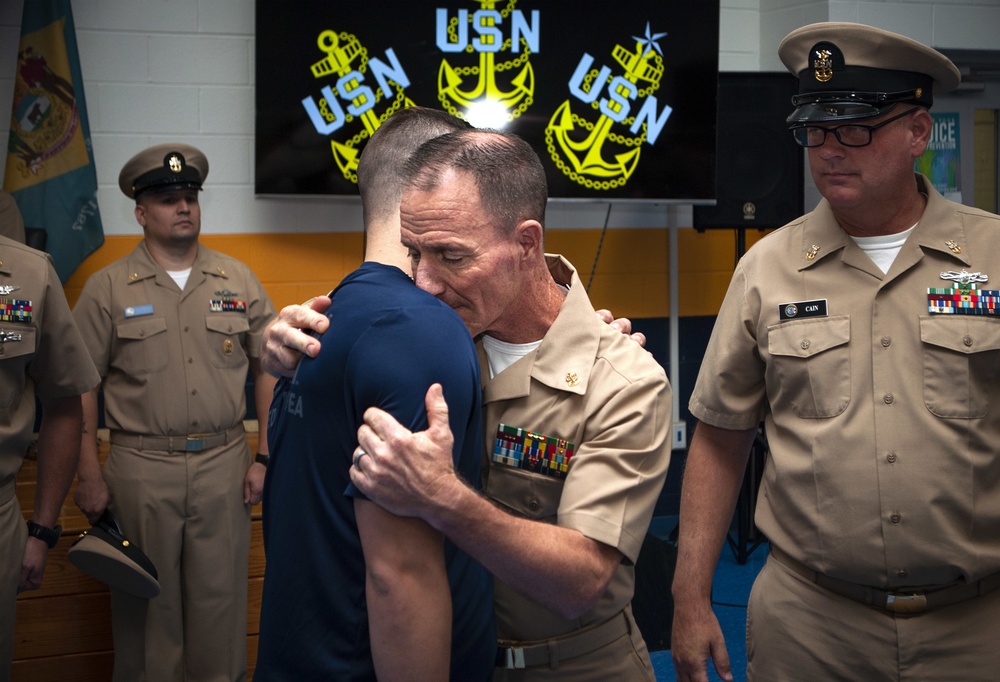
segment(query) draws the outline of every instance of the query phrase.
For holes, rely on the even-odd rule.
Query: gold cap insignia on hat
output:
[[[167,160],[169,169],[173,172],[178,173],[183,170],[183,163],[181,157],[176,153],[170,155]]]
[[[820,82],[827,82],[833,78],[833,68],[832,51],[823,48],[815,50],[815,58],[813,62],[814,74],[816,80]]]

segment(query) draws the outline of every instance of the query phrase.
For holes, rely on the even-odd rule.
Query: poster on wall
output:
[[[550,196],[577,199],[707,202],[715,199],[716,89],[718,69],[719,5],[701,0],[645,0],[617,4],[598,0],[467,0],[461,1],[301,0],[291,3],[256,0],[255,190],[258,194],[356,195],[356,164],[367,139],[394,110],[415,105],[442,109],[481,128],[499,129],[519,135],[533,146],[546,168]]]
[[[933,127],[929,143],[924,153],[915,163],[915,169],[929,178],[934,187],[946,198],[961,204],[960,118],[958,113],[932,113]]]

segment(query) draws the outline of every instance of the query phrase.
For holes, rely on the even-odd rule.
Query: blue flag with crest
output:
[[[52,257],[61,280],[65,282],[84,259],[103,244],[104,236],[96,197],[97,181],[70,0],[25,0],[17,60],[8,150],[3,186],[16,200],[26,227],[46,230],[46,250]]]

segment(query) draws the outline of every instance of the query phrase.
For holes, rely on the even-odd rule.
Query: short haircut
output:
[[[404,178],[402,171],[406,160],[422,143],[446,133],[470,129],[469,123],[443,111],[424,107],[410,107],[396,112],[383,122],[366,144],[359,160],[357,173],[366,226],[372,223],[389,219],[399,207]]]
[[[512,234],[519,223],[525,220],[537,220],[543,227],[547,197],[547,183],[543,167],[537,155],[528,143],[516,135],[488,130],[468,130],[446,134],[425,142],[408,160],[405,167],[406,187],[424,191],[436,190],[444,173],[450,169],[472,175],[479,193],[482,206],[493,220],[496,228],[507,234]]]

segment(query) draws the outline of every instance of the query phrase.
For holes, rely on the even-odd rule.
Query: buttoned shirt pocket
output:
[[[214,366],[223,369],[231,369],[245,367],[247,357],[243,347],[244,339],[250,328],[249,321],[245,316],[237,314],[224,314],[214,313],[206,316],[207,337],[209,348],[209,358]]]
[[[1000,319],[954,315],[933,315],[920,318],[920,332],[923,345],[923,390],[926,407],[931,413],[943,418],[971,419],[985,417],[989,410],[991,394],[995,396],[1000,374]]]
[[[851,369],[849,344],[850,338],[850,316],[833,317],[791,321],[768,327],[767,345],[771,358],[766,371],[767,391],[773,409],[782,409],[788,405],[797,416],[804,418],[828,418],[844,413],[850,401]]]
[[[507,465],[490,461],[488,475],[484,489],[486,496],[501,504],[519,515],[530,519],[555,523],[564,481],[543,475],[523,471]]]
[[[23,393],[27,369],[27,364],[33,359],[36,349],[36,328],[25,325],[17,325],[16,328],[5,328],[1,330],[12,335],[20,335],[20,339],[16,340],[12,337],[0,345],[0,408],[5,414],[18,403]]]
[[[122,369],[128,374],[134,376],[142,376],[163,371],[167,367],[169,350],[166,319],[161,317],[139,317],[117,322],[116,333],[119,349],[116,355]]]

